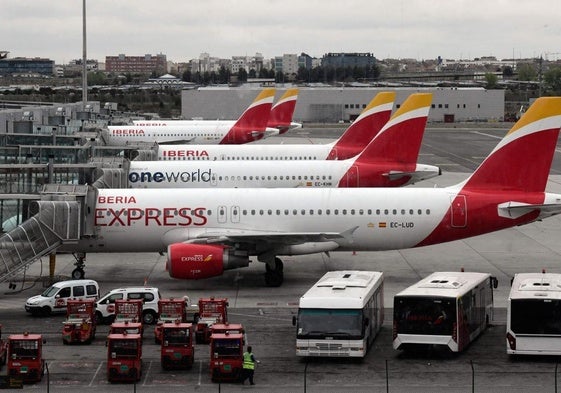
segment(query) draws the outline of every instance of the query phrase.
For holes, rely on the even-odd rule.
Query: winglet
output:
[[[299,91],[297,88],[289,88],[283,95],[278,102],[274,104],[271,110],[267,127],[278,128],[281,135],[291,129],[292,120]]]
[[[470,189],[475,189],[532,192],[543,192],[546,185],[561,126],[561,97],[543,97],[537,99],[469,178],[459,185],[465,190]]]
[[[414,93],[409,96],[380,131],[357,158],[356,162],[394,162],[404,164],[411,165],[411,171],[415,168],[431,105],[432,99],[432,93]]]
[[[329,154],[327,159],[333,160],[336,159],[347,159],[355,156],[361,152],[378,133],[390,118],[393,107],[396,94],[395,92],[379,92],[370,102],[344,133],[338,140]]]
[[[242,144],[257,140],[262,138],[270,115],[272,105],[275,93],[275,88],[267,88],[262,90],[246,110],[242,114],[227,134],[220,143],[223,144]],[[258,131],[257,135],[254,131]]]

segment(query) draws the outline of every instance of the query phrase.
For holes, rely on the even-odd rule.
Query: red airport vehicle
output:
[[[62,334],[63,344],[82,343],[90,344],[95,337],[96,330],[95,315],[95,299],[84,299],[80,300],[67,300],[67,318],[64,324]]]
[[[217,323],[212,325],[211,330],[211,334],[227,334],[238,333],[246,335],[245,334],[245,329],[244,329],[242,324],[235,323],[231,323],[225,322],[227,323]]]
[[[134,322],[124,321],[122,322],[114,322],[111,324],[109,334],[122,334],[126,332],[128,334],[142,334],[142,322]]]
[[[127,300],[119,299],[115,299],[115,318],[113,323],[117,323],[117,325],[127,322],[132,323],[136,323],[140,324],[140,335],[143,335],[142,317],[143,309],[143,299],[131,299]]]
[[[6,364],[7,360],[8,344],[7,340],[2,339],[2,327],[3,327],[0,323],[0,369]]]
[[[187,304],[185,298],[176,299],[170,298],[168,299],[160,299],[158,302],[158,311],[159,319],[154,329],[155,343],[160,345],[162,337],[162,328],[163,324],[170,323],[177,321],[182,322],[186,322],[186,308]]]
[[[44,374],[45,364],[42,354],[42,347],[44,340],[40,334],[30,334],[26,332],[22,334],[10,335],[8,339],[8,361],[7,374],[9,377],[18,378],[27,383],[39,382]]]
[[[207,344],[210,342],[211,328],[214,323],[226,323],[228,320],[227,316],[228,298],[217,298],[211,297],[209,298],[200,298],[198,303],[199,305],[199,319],[197,323],[195,331],[196,343],[202,343]]]
[[[165,323],[161,325],[162,342],[161,343],[161,362],[162,368],[166,370],[171,369],[187,369],[191,368],[194,362],[194,357],[193,334],[194,331],[192,323],[185,323],[178,320],[172,323]]]
[[[242,377],[243,363],[244,337],[243,333],[212,333],[210,340],[210,370],[212,382],[233,381],[240,381]]]
[[[109,382],[134,382],[140,380],[142,372],[142,338],[140,334],[128,334],[125,332],[121,334],[109,334],[107,342],[108,351],[107,354],[107,377]]]

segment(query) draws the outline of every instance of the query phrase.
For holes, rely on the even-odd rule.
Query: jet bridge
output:
[[[41,200],[31,202],[29,209],[29,219],[24,222],[14,229],[0,236],[0,282],[6,281],[42,257],[51,253],[61,246],[67,244],[76,244],[82,236],[93,235],[93,224],[86,224],[84,212],[88,212],[88,206],[94,206],[96,193],[94,189],[86,185],[60,185],[51,184],[45,185],[41,194]],[[76,270],[80,269],[80,264]]]

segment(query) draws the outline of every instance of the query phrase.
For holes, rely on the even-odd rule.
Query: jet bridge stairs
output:
[[[76,244],[81,237],[93,234],[93,226],[87,227],[85,213],[89,210],[88,206],[93,206],[95,202],[95,189],[85,185],[65,185],[49,184],[44,186],[39,200],[30,203],[28,219],[14,229],[0,236],[0,282],[4,282],[23,270],[42,257],[50,254],[63,245]]]

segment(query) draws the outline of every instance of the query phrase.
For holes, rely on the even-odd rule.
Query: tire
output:
[[[51,311],[52,311],[50,307],[49,306],[45,306],[41,308],[41,315],[46,316],[47,316],[51,315]]]
[[[145,324],[152,325],[156,323],[156,319],[157,319],[155,311],[149,310],[145,312],[144,312],[142,317],[144,325]]]
[[[82,279],[85,277],[85,273],[83,269],[79,268],[75,268],[72,272],[71,277],[76,280]]]
[[[104,319],[102,313],[100,311],[96,311],[95,316],[95,321],[96,325],[100,325],[104,323]]]

